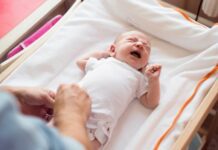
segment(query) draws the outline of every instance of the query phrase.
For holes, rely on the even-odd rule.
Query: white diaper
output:
[[[99,120],[99,118],[96,118],[90,117],[87,124],[88,135],[90,140],[92,141],[96,139],[99,141],[102,146],[104,146],[106,144],[110,137],[112,129],[112,123],[108,120],[110,119],[104,118],[104,120]]]

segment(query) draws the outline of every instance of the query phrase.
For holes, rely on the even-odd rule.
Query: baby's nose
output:
[[[136,47],[142,49],[143,49],[143,43],[139,41],[136,43]]]

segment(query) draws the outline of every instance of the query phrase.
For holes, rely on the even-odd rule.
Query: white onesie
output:
[[[112,57],[106,58],[108,59],[103,58],[99,60],[95,58],[89,58],[86,65],[85,70],[86,74],[83,79],[78,83],[89,95],[92,101],[91,115],[87,123],[88,133],[89,131],[90,140],[94,140],[96,138],[103,146],[107,142],[116,123],[120,116],[124,112],[128,105],[134,98],[138,98],[146,92],[147,92],[147,78],[141,73],[129,65]]]

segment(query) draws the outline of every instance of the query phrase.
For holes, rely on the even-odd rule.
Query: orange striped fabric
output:
[[[194,20],[185,13],[185,12],[178,8],[171,8],[173,9],[177,12],[179,13],[188,21],[201,26],[205,28],[209,28],[208,27]],[[160,3],[157,1],[158,3],[161,7],[166,7],[164,6]]]
[[[207,28],[208,28],[208,27],[196,21],[191,18],[184,12],[180,9],[178,8],[174,8],[174,10],[178,12],[188,21],[201,26]]]
[[[169,128],[163,133],[156,143],[154,147],[154,150],[158,150],[159,147],[161,143],[166,137],[175,126],[179,118],[182,114],[184,110],[192,100],[196,94],[199,88],[202,84],[202,83],[208,79],[214,74],[218,71],[218,64],[216,64],[216,66],[199,81],[192,94],[185,102],[180,109],[177,114]]]

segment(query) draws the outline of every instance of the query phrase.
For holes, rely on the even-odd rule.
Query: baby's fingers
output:
[[[155,67],[155,71],[161,71],[162,66],[160,65],[156,66]]]
[[[154,66],[151,66],[148,70],[148,72],[154,73],[155,72],[159,69],[158,68]]]
[[[153,65],[149,67],[149,71],[154,72],[161,70],[161,65]]]

